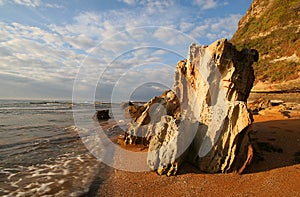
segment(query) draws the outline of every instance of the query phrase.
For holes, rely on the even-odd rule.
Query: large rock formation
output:
[[[190,47],[187,59],[178,62],[175,74],[175,78],[173,90],[166,91],[162,96],[156,97],[144,105],[139,107],[135,106],[129,112],[133,118],[126,133],[125,141],[128,143],[143,143],[149,145],[147,162],[151,169],[155,170],[160,174],[175,175],[183,161],[189,161],[203,171],[211,173],[221,172],[225,173],[230,172],[242,172],[246,164],[251,160],[252,154],[252,148],[249,142],[248,135],[248,128],[252,122],[251,114],[248,112],[246,102],[254,81],[254,72],[251,64],[259,59],[257,51],[245,49],[241,51],[237,51],[226,39],[221,39],[208,46],[200,46],[193,43]]]

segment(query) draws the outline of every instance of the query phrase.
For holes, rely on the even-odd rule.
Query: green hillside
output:
[[[251,6],[244,17],[240,20],[238,29],[230,41],[238,47],[238,49],[247,48],[253,48],[259,51],[260,58],[258,63],[254,64],[254,68],[256,77],[256,82],[261,81],[265,82],[278,83],[299,78],[300,70],[300,0],[254,0]]]

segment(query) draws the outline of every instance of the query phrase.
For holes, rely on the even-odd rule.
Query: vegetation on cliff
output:
[[[238,49],[247,48],[254,48],[259,52],[260,56],[259,61],[253,65],[255,70],[256,82],[259,81],[265,82],[278,83],[299,78],[300,70],[300,0],[254,0],[251,6],[244,17],[240,20],[238,29],[230,41],[238,47]]]

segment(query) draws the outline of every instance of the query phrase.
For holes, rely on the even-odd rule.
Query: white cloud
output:
[[[232,14],[227,17],[223,18],[219,18],[216,20],[211,22],[210,30],[210,34],[208,37],[211,39],[209,40],[213,40],[217,38],[225,38],[223,37],[230,39],[236,30],[237,29],[237,25],[239,20],[242,16],[239,14]]]
[[[200,38],[205,36],[207,38],[211,41],[222,38],[226,38],[230,39],[236,30],[237,28],[238,22],[242,15],[238,14],[232,14],[228,16],[221,18],[210,18],[203,21],[200,25],[195,27],[194,29],[189,32],[190,36],[197,38]]]
[[[136,2],[136,0],[119,0],[117,1],[122,2],[130,5],[134,5]]]
[[[191,36],[196,38],[201,36],[205,35],[205,33],[208,29],[209,28],[209,24],[205,24],[198,26],[193,29],[190,33]]]
[[[45,7],[51,8],[55,8],[59,9],[63,8],[63,6],[58,4],[51,4],[47,3],[46,2]]]
[[[185,32],[190,30],[190,29],[195,25],[189,22],[183,21],[180,23],[179,29],[181,29],[179,30]]]
[[[151,85],[150,87],[155,90],[162,91],[167,90],[165,89],[167,88],[156,85]]]
[[[169,8],[173,6],[174,2],[175,1],[169,0],[163,0],[165,1],[157,0],[145,0],[140,2],[142,3],[140,4],[144,5],[147,9],[149,13],[154,14],[152,13],[164,12],[169,9]]]
[[[6,3],[10,3],[26,6],[35,8],[39,7],[54,8],[59,9],[63,8],[63,6],[58,4],[44,3],[40,0],[10,0],[12,1],[4,0],[0,0],[0,6],[4,5]]]
[[[86,50],[88,50],[95,46],[95,45],[94,41],[90,38],[83,34],[81,34],[77,36],[67,36],[65,37],[65,41],[67,42],[73,47],[77,49]]]
[[[0,25],[2,32],[3,37],[1,38],[4,40],[16,38],[25,38],[31,40],[40,40],[40,42],[45,42],[43,43],[51,45],[59,47],[58,46],[63,46],[63,41],[59,35],[53,32],[49,32],[38,27],[30,26],[23,25],[18,23],[13,23],[10,25],[8,25],[4,23],[0,23]]]
[[[220,31],[224,29],[229,31],[233,29],[235,32],[235,30],[237,27],[238,22],[242,16],[239,14],[232,14],[227,17],[223,18],[219,18],[218,21],[217,21],[212,24],[211,25],[211,30],[215,32],[216,32]]]
[[[206,36],[208,38],[212,41],[212,40],[216,40],[217,39],[217,35],[212,33],[207,33]]]
[[[65,48],[63,48],[64,44],[62,40],[64,39],[54,33],[48,32],[39,28],[30,26],[22,25],[18,23],[13,23],[9,25],[1,22],[0,26],[6,39],[1,40],[0,45],[1,52],[4,48],[5,50],[0,56],[0,61],[2,74],[25,78],[29,80],[40,81],[40,82],[50,80],[62,81],[67,81],[74,78],[79,64],[83,58],[83,56]]]
[[[14,77],[19,80],[30,80],[38,82],[49,81],[49,85],[55,85],[59,89],[64,89],[73,85],[73,80],[80,68],[83,74],[79,80],[83,82],[80,87],[84,90],[91,88],[91,84],[96,83],[101,73],[109,67],[114,66],[103,76],[106,92],[125,73],[127,77],[123,81],[125,86],[131,87],[144,81],[161,81],[166,84],[172,84],[174,70],[176,62],[186,56],[188,45],[192,42],[200,41],[205,36],[208,41],[231,35],[235,31],[240,15],[230,15],[226,17],[206,19],[193,17],[198,12],[199,8],[192,10],[175,5],[173,1],[158,1],[142,0],[140,1],[127,1],[128,4],[136,4],[129,9],[111,10],[100,12],[82,12],[75,16],[71,22],[62,25],[56,24],[50,24],[43,28],[17,23],[0,22],[0,55],[1,75],[10,78]],[[15,0],[29,6],[50,6],[40,1]],[[214,1],[208,1],[199,6],[205,9],[212,6]],[[151,66],[146,69],[132,69],[133,66],[146,64]],[[165,68],[166,64],[174,66]],[[196,39],[189,38],[185,33]]]
[[[154,32],[153,37],[157,39],[163,43],[167,44],[169,46],[176,46],[174,45],[182,46],[186,46],[186,44],[190,44],[193,40],[194,41],[192,37],[190,37],[182,32],[178,31],[174,28],[170,28],[160,27]]]
[[[11,50],[7,47],[3,47],[5,46],[1,47],[0,48],[0,57],[5,57],[13,55],[12,54]]]
[[[31,7],[36,7],[40,6],[41,2],[41,0],[13,0],[14,3],[21,5],[23,5]]]
[[[163,55],[169,53],[169,51],[162,49],[160,49],[155,51],[151,54],[154,56],[158,56]]]
[[[137,6],[143,6],[148,12],[152,14],[166,11],[168,9],[174,5],[174,0],[162,0],[164,1],[158,0],[119,0],[117,1],[122,2],[132,6],[134,5]]]
[[[194,2],[194,4],[199,6],[202,10],[205,10],[214,8],[218,6],[217,2],[214,0],[194,0],[193,4]]]

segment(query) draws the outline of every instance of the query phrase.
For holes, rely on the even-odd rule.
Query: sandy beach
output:
[[[121,171],[105,166],[99,175],[92,187],[89,195],[102,196],[199,196],[203,195],[208,196],[300,196],[300,130],[300,110],[291,110],[283,113],[279,105],[271,108],[260,111],[258,115],[254,115],[254,122],[252,126],[253,131],[251,135],[256,152],[255,157],[242,175],[234,174],[207,174],[200,171],[191,165],[187,163],[183,165],[178,175],[170,177],[157,175],[155,172],[146,172],[138,173]]]

